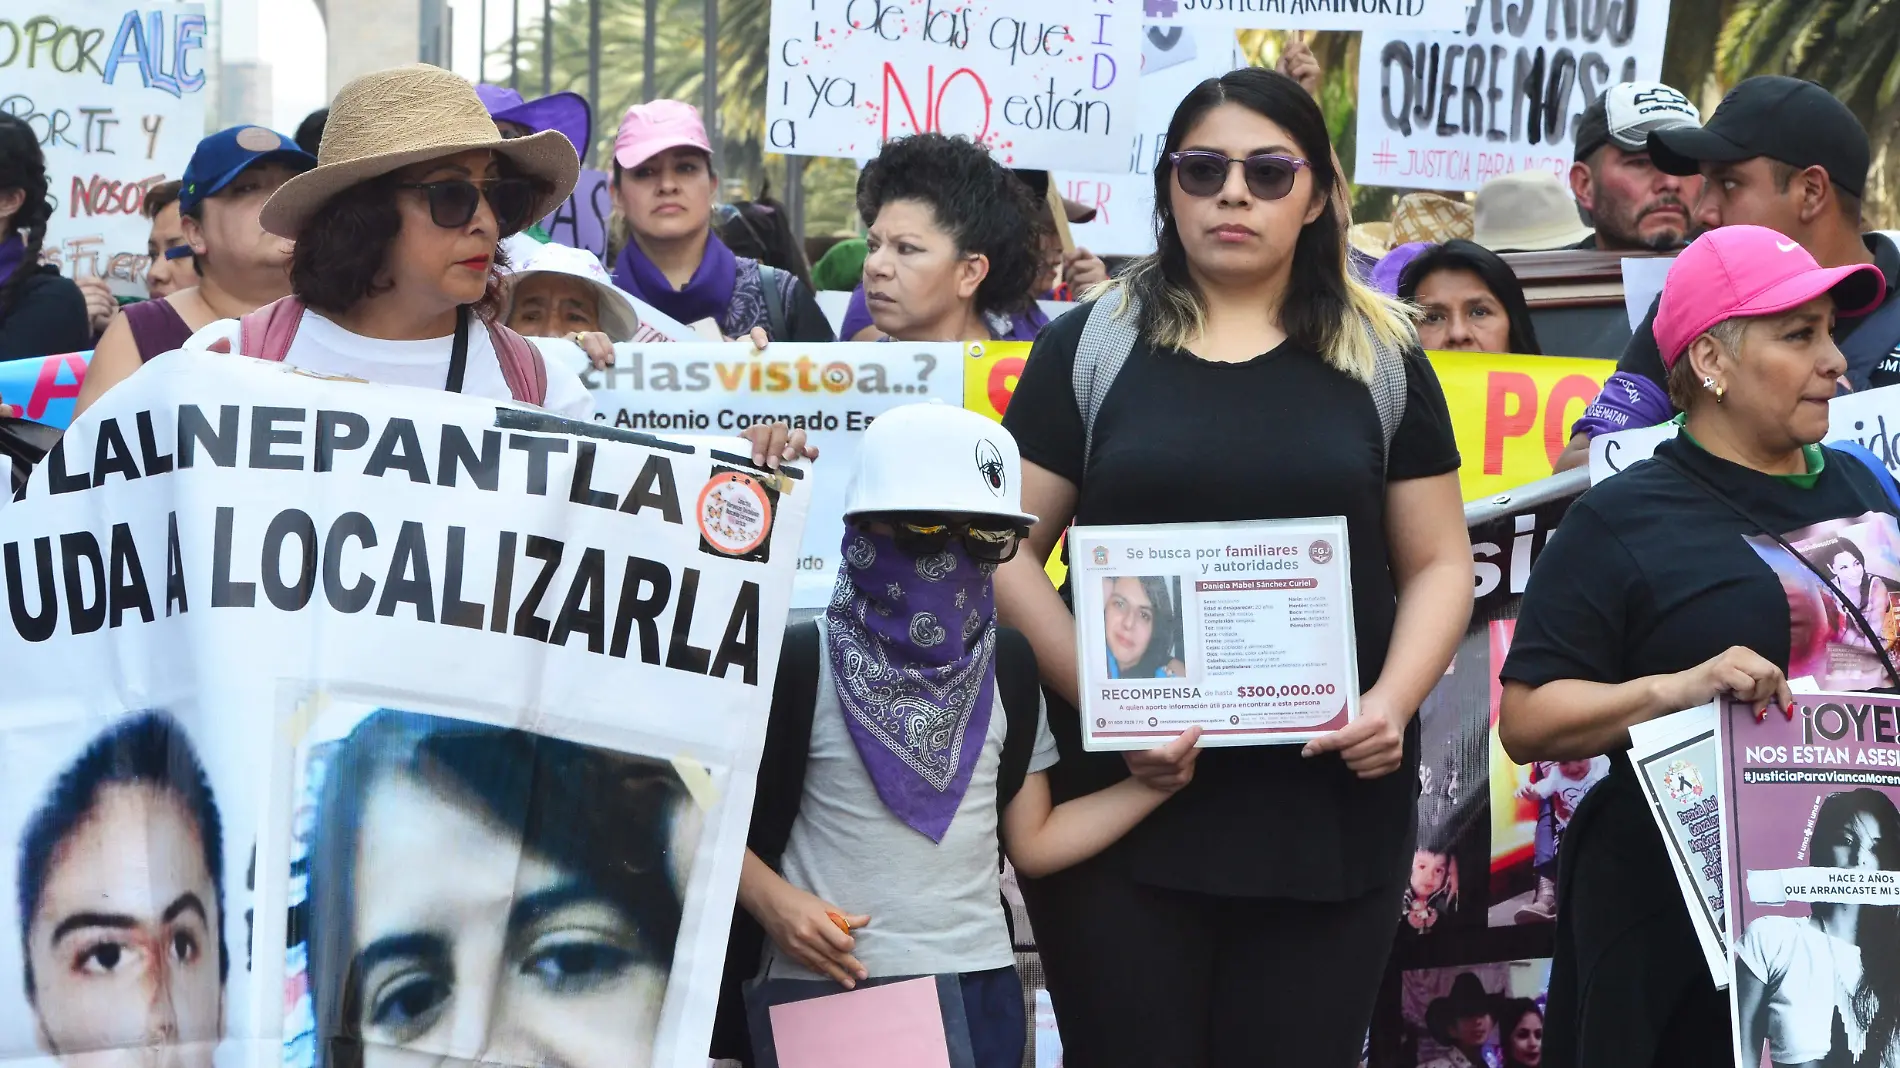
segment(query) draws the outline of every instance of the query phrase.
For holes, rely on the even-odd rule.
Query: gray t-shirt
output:
[[[1000,696],[995,696],[985,740],[965,796],[941,842],[934,843],[896,818],[879,798],[844,721],[827,651],[822,653],[803,798],[780,865],[785,879],[852,914],[869,914],[872,924],[856,933],[856,955],[873,977],[972,972],[1012,966],[1014,959],[1000,895],[996,790],[1007,720]],[[1042,772],[1058,762],[1056,745],[1041,707],[1029,772]],[[767,943],[769,978],[820,978]],[[821,651],[828,634],[820,618]]]

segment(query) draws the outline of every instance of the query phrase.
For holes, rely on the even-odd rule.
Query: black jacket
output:
[[[0,312],[0,360],[82,351],[91,348],[91,329],[85,299],[75,283],[61,275],[57,267],[42,264],[23,286],[11,290],[12,301]],[[0,299],[5,299],[5,290],[0,290]]]

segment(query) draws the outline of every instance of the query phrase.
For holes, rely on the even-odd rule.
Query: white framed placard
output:
[[[1359,714],[1359,688],[1346,520],[1342,517],[1231,523],[1074,527],[1069,534],[1084,747],[1092,751],[1153,748],[1198,724],[1203,747],[1301,743],[1343,727]]]

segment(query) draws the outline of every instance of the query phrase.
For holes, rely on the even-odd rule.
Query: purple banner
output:
[[[1900,1002],[1900,979],[1891,974],[1900,943],[1900,749],[1900,699],[1867,693],[1797,694],[1791,719],[1773,709],[1757,724],[1749,707],[1732,703],[1723,718],[1723,805],[1727,848],[1727,912],[1734,949],[1733,981],[1739,1063],[1749,1068],[1771,1063],[1892,1063],[1900,1053],[1900,1037],[1873,1012]]]
[[[611,264],[606,264],[607,224],[613,209],[609,174],[598,170],[583,169],[573,195],[541,223],[553,242],[589,251],[602,259],[603,265],[611,269]]]

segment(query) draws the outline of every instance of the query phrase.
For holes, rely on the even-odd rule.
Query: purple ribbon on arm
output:
[[[1659,425],[1673,417],[1674,409],[1663,386],[1644,376],[1617,371],[1608,378],[1601,392],[1572,427],[1572,436],[1581,432],[1593,438],[1600,435],[1624,430]]]

